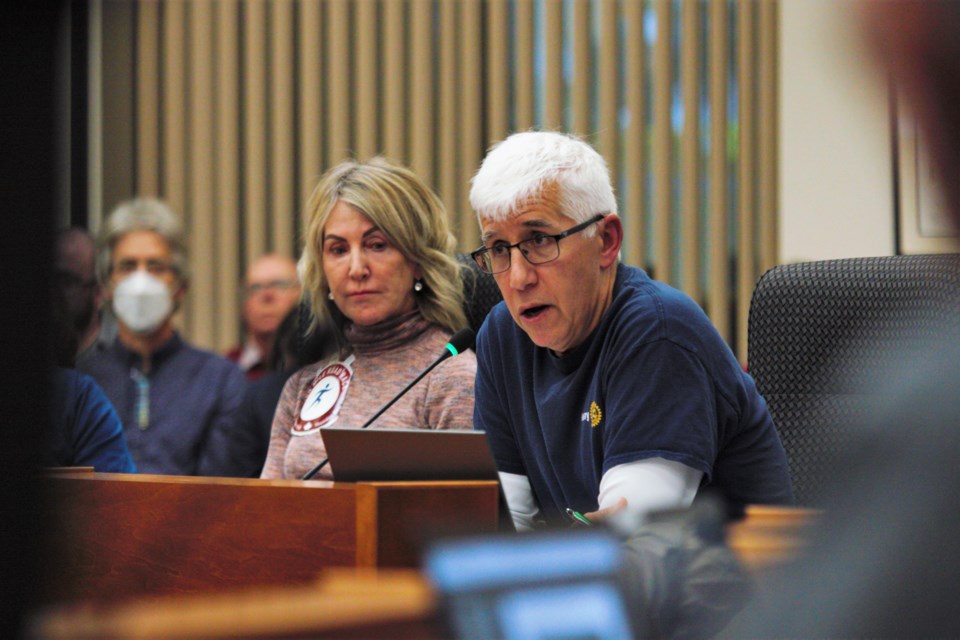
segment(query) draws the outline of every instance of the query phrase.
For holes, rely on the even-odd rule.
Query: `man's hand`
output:
[[[594,523],[599,523],[624,510],[627,505],[627,501],[625,497],[620,497],[615,504],[609,507],[598,510],[594,512],[585,513],[584,516]]]

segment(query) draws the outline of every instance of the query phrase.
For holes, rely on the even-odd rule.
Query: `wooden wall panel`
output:
[[[298,24],[298,132],[297,141],[299,152],[299,209],[303,208],[323,171],[323,151],[325,147],[325,129],[323,125],[326,111],[324,102],[322,81],[324,64],[323,7],[320,0],[301,0],[299,5],[300,13]],[[297,246],[297,252],[303,247]]]
[[[242,215],[241,200],[242,188],[240,176],[241,140],[240,113],[241,96],[240,89],[240,45],[239,38],[240,4],[238,0],[219,0],[214,4],[216,29],[215,88],[215,151],[217,158],[215,169],[214,215],[216,232],[211,240],[217,249],[220,268],[214,291],[217,313],[215,317],[215,346],[226,349],[236,343],[240,334],[240,317],[236,311],[240,295],[240,282],[243,272],[240,259],[242,235],[241,231]]]
[[[266,26],[268,6],[264,0],[245,0],[243,6],[243,142],[243,203],[244,219],[243,232],[245,256],[247,260],[264,253],[267,247],[268,191],[267,179],[269,142],[267,136],[269,131],[267,116],[269,85],[267,79],[267,62],[268,50]]]
[[[653,139],[652,160],[654,173],[653,186],[653,232],[655,265],[654,276],[661,281],[671,284],[678,284],[673,269],[673,231],[674,227],[673,204],[673,182],[674,178],[673,159],[672,93],[673,83],[672,42],[670,36],[673,16],[671,0],[654,0],[657,33],[653,48]]]
[[[410,167],[429,184],[435,184],[434,156],[435,140],[434,134],[435,100],[434,89],[436,85],[433,66],[435,57],[433,34],[433,5],[431,0],[413,0],[411,8],[411,47],[410,80],[411,89],[410,100]]]
[[[195,301],[213,300],[219,263],[214,230],[215,212],[213,180],[214,176],[213,49],[213,8],[211,0],[195,0],[188,5],[187,36],[189,43],[189,84],[185,107],[189,134],[186,141],[187,162],[186,191],[188,196],[185,210],[188,250],[192,275],[189,297]],[[190,327],[192,338],[203,344],[215,344],[215,327],[213,314],[205,313],[195,303],[191,306]]]
[[[268,250],[288,255],[294,255],[294,242],[293,213],[296,207],[295,134],[295,73],[294,0],[271,0],[269,25],[271,30],[270,43],[270,154],[269,191],[270,197]],[[249,256],[253,259],[259,256]]]
[[[600,34],[598,46],[598,71],[597,76],[599,80],[599,105],[596,115],[595,131],[598,149],[607,161],[613,176],[619,176],[622,169],[620,159],[620,142],[622,131],[620,124],[621,89],[620,84],[620,61],[624,51],[621,47],[619,31],[621,17],[615,0],[603,0],[600,4]],[[619,185],[615,183],[615,187],[619,192]]]
[[[623,135],[625,151],[624,170],[626,194],[621,194],[621,207],[625,213],[625,260],[631,264],[646,267],[648,262],[645,201],[646,197],[646,168],[648,155],[646,149],[646,117],[645,88],[646,48],[643,35],[644,10],[641,2],[626,3],[624,19],[626,35],[625,58],[626,77],[634,80],[626,83],[626,107],[628,119]]]
[[[130,88],[136,116],[105,131],[131,131],[128,153],[135,192],[162,196],[186,216],[195,282],[181,319],[187,337],[204,347],[222,349],[239,340],[239,280],[249,262],[268,250],[297,255],[304,206],[320,175],[340,160],[383,153],[409,164],[436,189],[446,206],[462,252],[475,248],[479,231],[468,200],[470,180],[488,147],[513,131],[534,128],[572,130],[594,143],[610,165],[625,226],[624,259],[683,289],[705,308],[722,333],[743,355],[749,298],[755,278],[776,259],[776,0],[202,0],[137,0],[134,9],[105,2],[102,25],[131,21],[137,63],[128,81],[106,83],[108,92]],[[105,176],[97,139],[91,142],[90,194],[124,192],[125,175]],[[89,73],[92,82],[111,68],[106,60]],[[125,141],[119,134],[109,147],[112,158]]]
[[[526,130],[532,127],[535,121],[535,106],[534,91],[536,84],[534,69],[534,0],[517,0],[513,6],[513,39],[515,52],[513,61],[514,75],[512,86],[514,98],[513,103],[515,123],[515,130]]]
[[[383,58],[381,63],[383,88],[380,108],[383,127],[383,151],[388,157],[401,162],[409,162],[406,146],[407,136],[407,111],[406,107],[407,93],[407,74],[406,53],[408,45],[405,27],[406,2],[383,2],[382,30],[380,36],[383,48]]]
[[[452,216],[460,246],[468,249],[479,246],[479,229],[469,203],[469,181],[476,170],[484,151],[481,132],[483,104],[480,87],[482,76],[482,10],[480,0],[459,0],[460,65],[458,83],[459,102],[458,144],[459,152],[458,173],[456,185],[459,195],[455,202],[455,208],[447,212]]]
[[[137,178],[136,187],[139,194],[146,196],[157,196],[160,192],[160,131],[159,120],[160,102],[159,98],[160,68],[159,52],[160,26],[160,5],[158,0],[151,0],[138,3],[136,88],[137,94],[136,104],[137,114],[137,149],[136,154]]]
[[[756,279],[757,263],[755,256],[756,193],[753,187],[756,174],[756,146],[755,105],[756,95],[754,77],[755,72],[754,24],[754,0],[739,0],[737,7],[737,66],[739,93],[737,175],[738,179],[737,244],[738,248],[736,276],[735,303],[737,317],[747,317],[752,293]],[[742,361],[746,361],[747,323],[737,323],[737,340],[738,354]]]
[[[328,89],[325,102],[326,158],[325,170],[350,157],[351,153],[350,136],[350,120],[352,87],[350,81],[351,51],[349,47],[350,41],[350,3],[346,0],[328,0],[325,16],[324,33],[326,48],[325,57],[327,62],[324,75]]]
[[[710,249],[707,312],[722,335],[729,339],[731,328],[729,311],[730,299],[730,270],[727,234],[728,222],[727,155],[727,19],[727,6],[725,0],[711,0],[709,6],[710,31],[708,44],[710,53],[709,71],[710,131],[710,152],[708,174],[709,187],[708,222],[709,245]]]
[[[580,136],[589,139],[593,132],[591,117],[593,113],[592,105],[593,83],[594,73],[592,55],[591,20],[590,5],[587,0],[573,0],[573,8],[569,30],[572,34],[573,66],[569,102],[571,115],[570,130]]]
[[[700,71],[700,38],[686,38],[682,41],[681,64],[681,76],[683,116],[683,128],[681,136],[680,173],[682,183],[681,204],[681,244],[682,273],[679,281],[684,291],[696,300],[701,300],[702,289],[700,285],[701,263],[701,231],[700,226],[701,198],[700,105],[701,76]],[[700,4],[695,2],[682,4],[682,28],[684,34],[697,34],[700,30]]]

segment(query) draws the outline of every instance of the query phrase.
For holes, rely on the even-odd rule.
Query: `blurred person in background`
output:
[[[96,242],[89,232],[81,228],[74,227],[58,231],[55,241],[55,251],[54,276],[55,284],[61,288],[66,305],[64,310],[78,335],[78,354],[84,354],[97,341],[108,343],[116,336],[116,325],[111,316],[101,310],[102,290],[96,275]]]
[[[227,458],[229,467],[225,475],[240,477],[259,477],[263,468],[270,440],[271,428],[276,408],[286,381],[299,369],[321,358],[331,336],[317,332],[307,335],[303,322],[307,316],[299,305],[290,310],[277,329],[272,351],[268,361],[268,368],[262,377],[248,385],[238,412],[234,434],[229,445],[231,450]]]
[[[130,449],[140,473],[187,475],[221,475],[227,468],[226,443],[232,436],[233,421],[247,381],[238,367],[219,355],[193,347],[181,338],[174,325],[174,316],[186,294],[189,280],[180,219],[166,203],[152,198],[140,198],[119,204],[106,221],[104,245],[99,257],[98,271],[105,288],[105,297],[118,321],[118,337],[110,344],[98,345],[79,360],[77,369],[92,376],[104,390],[121,418]]]
[[[136,467],[127,446],[121,421],[100,386],[89,376],[74,370],[78,344],[86,327],[76,324],[75,301],[65,296],[64,279],[57,277],[54,282],[51,299],[53,361],[55,366],[51,373],[50,397],[47,405],[49,422],[42,462],[43,466],[54,467],[88,466],[99,472],[135,473]]]
[[[226,357],[237,364],[251,382],[260,379],[269,369],[269,361],[278,327],[290,310],[297,304],[301,291],[296,264],[291,258],[278,254],[267,254],[258,258],[248,267],[243,286],[244,296],[241,313],[245,335],[243,343],[232,348],[226,353]]]

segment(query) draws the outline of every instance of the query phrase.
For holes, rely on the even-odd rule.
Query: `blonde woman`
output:
[[[274,419],[262,478],[300,478],[327,456],[319,429],[325,426],[360,427],[382,406],[436,359],[453,333],[468,325],[462,309],[460,267],[454,258],[455,239],[448,228],[445,210],[438,198],[413,171],[379,156],[367,162],[344,162],[325,173],[309,200],[305,220],[304,287],[310,298],[314,328],[322,328],[333,336],[321,360],[298,371],[286,382]],[[470,351],[439,365],[371,425],[377,428],[472,429],[476,356]],[[334,478],[337,470],[325,466],[316,478]]]

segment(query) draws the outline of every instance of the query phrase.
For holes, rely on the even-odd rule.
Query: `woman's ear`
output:
[[[601,247],[600,260],[601,268],[607,268],[615,264],[621,249],[623,238],[623,231],[622,222],[617,214],[608,214],[603,220],[599,222],[600,229],[598,234],[602,242]]]

